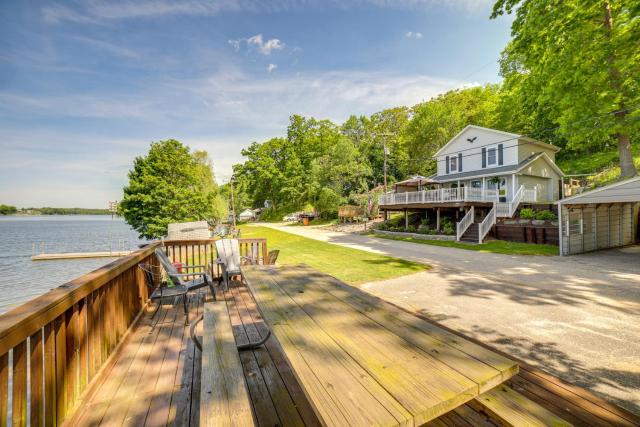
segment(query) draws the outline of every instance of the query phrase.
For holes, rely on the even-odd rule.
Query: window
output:
[[[482,186],[482,181],[478,180],[475,180],[471,181],[471,187],[474,188],[481,188]]]
[[[487,165],[491,166],[492,165],[496,165],[497,161],[497,148],[493,147],[495,148],[489,148],[487,151]]]
[[[583,234],[583,224],[580,212],[573,211],[569,213],[567,221],[567,235],[576,235]]]
[[[450,164],[450,171],[452,172],[456,172],[458,168],[457,169],[458,163],[458,158],[457,156],[453,156],[449,158]]]

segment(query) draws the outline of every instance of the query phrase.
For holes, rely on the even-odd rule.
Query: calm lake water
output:
[[[109,216],[50,216],[0,217],[0,314],[49,290],[114,260],[116,258],[104,258],[69,260],[31,261],[31,256],[38,253],[69,252],[84,252],[134,249],[142,242],[134,231],[120,218],[113,219]]]

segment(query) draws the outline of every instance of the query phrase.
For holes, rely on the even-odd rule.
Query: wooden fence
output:
[[[158,266],[154,251],[161,243],[155,242],[126,256],[52,290],[0,316],[0,426],[49,426],[59,425],[73,413],[82,400],[82,395],[91,386],[143,311],[148,299],[148,292],[142,272],[136,267],[140,262]],[[165,242],[166,251],[174,261],[207,265],[216,258],[213,239]],[[264,263],[267,258],[266,239],[240,239],[242,254]]]

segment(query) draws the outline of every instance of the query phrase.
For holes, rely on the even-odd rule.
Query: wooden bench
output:
[[[200,426],[249,426],[254,425],[250,399],[244,375],[229,316],[225,302],[205,303],[204,309],[202,352],[202,364],[200,406]]]

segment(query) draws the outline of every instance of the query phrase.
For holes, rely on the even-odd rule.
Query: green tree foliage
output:
[[[576,0],[497,0],[494,6],[492,17],[508,13],[516,13],[512,27],[512,40],[504,50],[501,62],[501,71],[504,78],[505,99],[502,110],[520,130],[528,131],[545,140],[566,140],[567,148],[574,151],[603,150],[609,144],[617,144],[622,176],[627,177],[637,173],[632,161],[631,138],[639,132],[640,100],[640,7],[637,0],[595,0],[588,2]],[[557,131],[544,131],[554,124],[560,126]]]
[[[120,210],[126,221],[145,238],[157,238],[166,235],[168,224],[174,222],[205,220],[212,224],[226,215],[226,204],[220,197],[214,178],[210,160],[205,152],[190,152],[189,148],[174,139],[152,143],[148,155],[135,158],[133,168],[129,173],[129,184],[123,189],[124,196],[120,206]]]
[[[496,109],[500,100],[500,91],[497,85],[487,85],[486,86],[450,91],[424,103],[416,105],[413,109],[413,119],[405,126],[403,135],[407,152],[411,153],[412,160],[407,168],[407,173],[427,175],[435,172],[435,162],[430,160],[433,154],[437,151],[466,126],[470,124],[487,127],[505,128],[496,121]]]
[[[2,204],[0,204],[0,215],[9,215],[14,214],[17,212],[17,208],[14,206]]]

